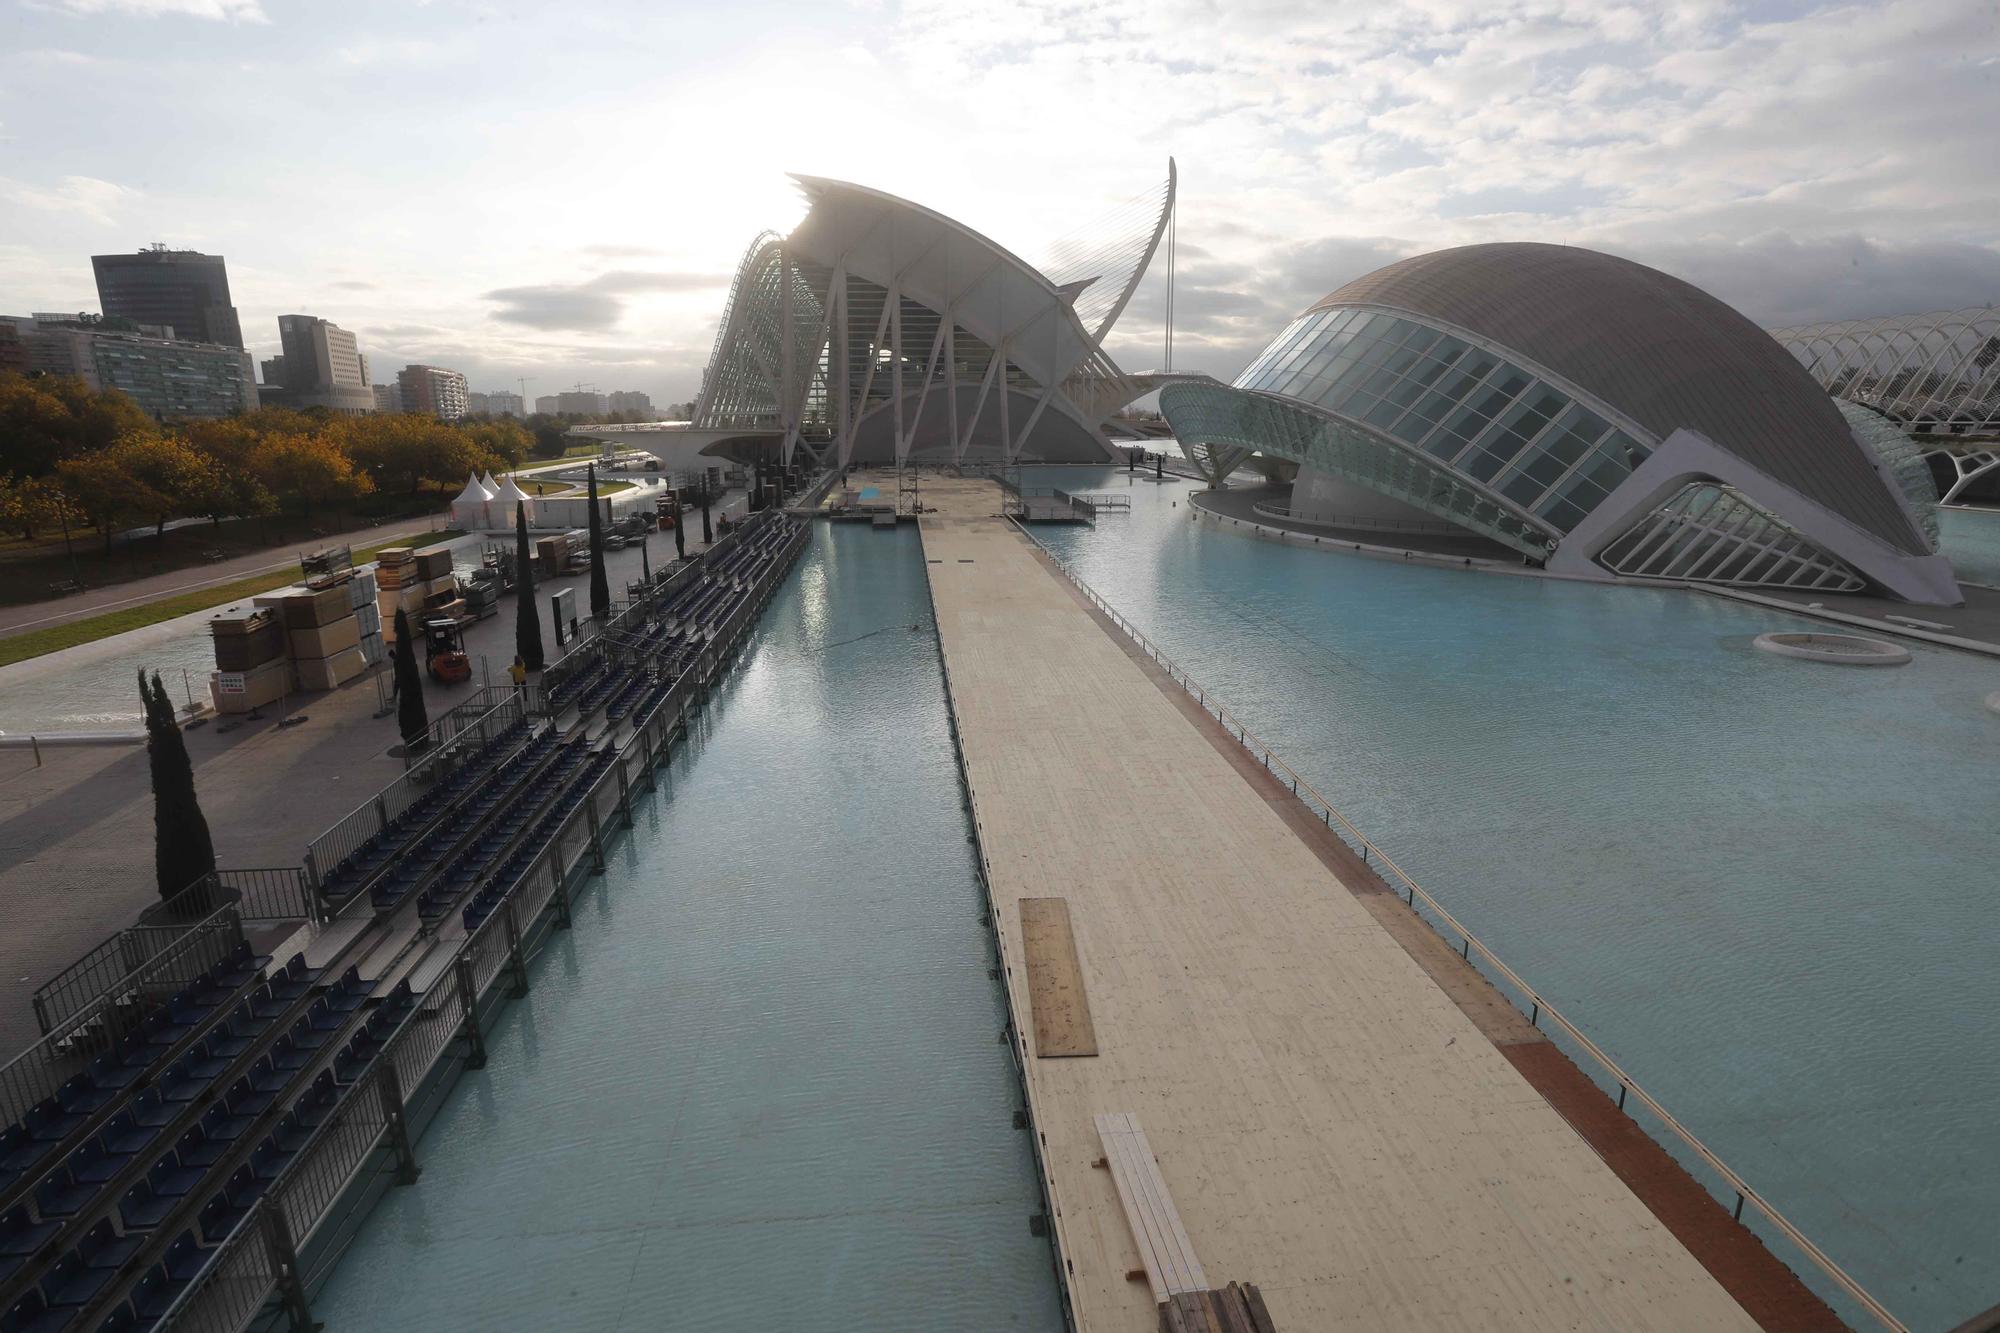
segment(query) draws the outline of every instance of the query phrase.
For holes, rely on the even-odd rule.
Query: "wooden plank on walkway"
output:
[[[1044,1058],[1097,1056],[1098,1048],[1067,901],[1061,898],[1022,898],[1019,906],[1037,1055]]]
[[[1134,1115],[1127,1113],[1102,1113],[1094,1118],[1106,1159],[1157,1302],[1176,1295],[1205,1291],[1208,1283],[1166,1185],[1145,1134]]]

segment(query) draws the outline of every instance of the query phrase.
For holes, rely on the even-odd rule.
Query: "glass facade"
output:
[[[1482,483],[1560,532],[1568,532],[1650,453],[1648,447],[1575,400],[1572,394],[1463,339],[1404,316],[1335,307],[1313,311],[1295,321],[1235,380],[1236,387],[1291,396],[1373,428]]]

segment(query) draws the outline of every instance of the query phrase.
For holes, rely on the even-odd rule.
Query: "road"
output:
[[[0,638],[6,637],[236,581],[267,572],[297,571],[298,554],[305,546],[272,547],[230,559],[97,588],[64,598],[0,608]],[[313,539],[311,546],[374,545],[408,534],[421,534],[440,528],[446,519],[442,513],[421,518],[395,521]]]

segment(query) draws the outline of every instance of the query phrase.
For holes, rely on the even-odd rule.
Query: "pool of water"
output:
[[[2000,1159],[1992,1128],[2000,1094],[2000,922],[1992,900],[2000,849],[2000,721],[1981,702],[2000,682],[2000,663],[1915,645],[1910,666],[1860,671],[1753,652],[1755,634],[1813,624],[1705,595],[1481,574],[1279,546],[1189,523],[1188,486],[1062,471],[1037,484],[1129,489],[1134,508],[1087,527],[1042,527],[1038,535],[1332,799],[1369,835],[1879,1298],[1915,1327],[1947,1327],[1993,1304],[2000,1261]],[[1985,516],[1946,515],[1953,547],[1978,539]]]
[[[604,875],[534,964],[531,995],[511,1005],[488,1040],[489,1066],[462,1079],[418,1146],[422,1180],[386,1195],[314,1304],[329,1329],[1060,1329],[1049,1248],[1028,1229],[1040,1205],[1027,1138],[1011,1125],[1019,1088],[997,1035],[1004,1021],[956,780],[917,532],[823,524],[712,708],[707,733],[681,751]]]
[[[2000,510],[1984,509],[1945,508],[1939,510],[1943,546],[1960,578],[1991,586],[2000,586]]]

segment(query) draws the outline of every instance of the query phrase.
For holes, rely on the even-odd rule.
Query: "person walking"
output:
[[[527,669],[521,655],[517,653],[508,670],[513,684],[514,690],[517,695],[524,693],[527,674]]]

